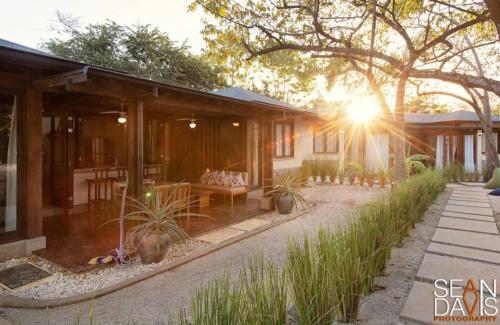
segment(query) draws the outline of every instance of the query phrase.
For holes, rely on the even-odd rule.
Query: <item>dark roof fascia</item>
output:
[[[316,113],[298,109],[294,109],[277,105],[259,102],[240,100],[206,91],[193,89],[188,87],[170,83],[160,82],[132,75],[118,71],[109,70],[101,67],[89,66],[87,72],[88,76],[93,74],[98,76],[110,78],[127,82],[134,82],[145,86],[162,88],[164,89],[176,91],[188,94],[201,96],[210,99],[216,99],[239,104],[243,103],[281,113],[288,113],[301,114],[313,117],[320,117]]]

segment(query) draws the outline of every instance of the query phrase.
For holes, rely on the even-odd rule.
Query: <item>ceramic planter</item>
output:
[[[294,203],[292,196],[288,194],[287,194],[280,196],[276,201],[277,208],[280,214],[289,214],[292,212]]]
[[[321,176],[316,176],[316,184],[321,184],[322,182]]]
[[[151,233],[142,238],[137,251],[143,264],[147,264],[156,263],[162,261],[167,251],[170,241],[167,235],[163,233]]]
[[[325,179],[325,183],[329,184],[332,183],[331,180],[330,176],[326,176]]]

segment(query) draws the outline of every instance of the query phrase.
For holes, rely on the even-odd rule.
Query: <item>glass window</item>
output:
[[[293,149],[294,143],[293,139],[294,137],[293,122],[275,122],[274,125],[274,145],[275,143],[274,156],[277,157],[293,157],[294,152]]]
[[[0,95],[0,232],[9,232],[17,230],[17,118],[16,99],[12,96],[6,97]]]
[[[328,130],[315,130],[314,135],[314,149],[313,147],[315,153],[338,153],[338,138],[337,134],[335,130],[330,129]]]
[[[283,156],[282,135],[283,131],[282,130],[282,124],[276,124],[275,129],[275,146],[276,150],[275,151],[275,155],[278,157]]]
[[[337,140],[337,135],[334,130],[330,130],[326,132],[326,141],[327,145],[326,148],[328,153],[336,153],[338,152],[337,145],[338,141]]]

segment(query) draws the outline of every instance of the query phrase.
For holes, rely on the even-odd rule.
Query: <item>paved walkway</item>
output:
[[[401,314],[401,320],[405,323],[419,323],[432,324],[434,315],[434,281],[438,279],[465,279],[463,280],[474,279],[477,287],[477,280],[484,279],[489,286],[494,278],[500,281],[500,238],[498,229],[486,190],[477,186],[466,186],[458,184],[448,184],[453,191],[446,205],[434,234],[424,256],[414,284],[411,290]],[[500,313],[495,322],[487,322],[491,324],[500,324]],[[439,321],[435,324],[447,324],[447,322]]]

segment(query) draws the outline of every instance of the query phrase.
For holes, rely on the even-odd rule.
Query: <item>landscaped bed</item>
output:
[[[170,246],[166,257],[162,262],[148,265],[142,265],[138,257],[134,257],[129,264],[101,267],[86,273],[76,274],[65,270],[36,256],[11,260],[0,264],[1,269],[29,260],[42,268],[56,274],[50,282],[32,288],[13,293],[0,288],[0,295],[13,295],[24,298],[35,299],[50,299],[68,297],[91,292],[115,285],[127,279],[133,278],[148,271],[162,268],[183,258],[212,249],[215,245],[195,239],[191,239],[183,243]],[[310,210],[304,211],[295,209],[290,215],[281,215],[275,211],[256,216],[260,219],[268,220],[274,225],[293,219],[305,213],[308,218],[316,218],[328,222],[327,216],[331,215],[331,209],[335,208],[337,217],[348,215],[343,211],[348,211],[354,207],[368,202],[378,195],[387,192],[388,189],[373,188],[356,186],[342,185],[319,186],[315,185],[309,188],[304,189],[304,196],[314,205]],[[340,225],[345,222],[336,220]]]

